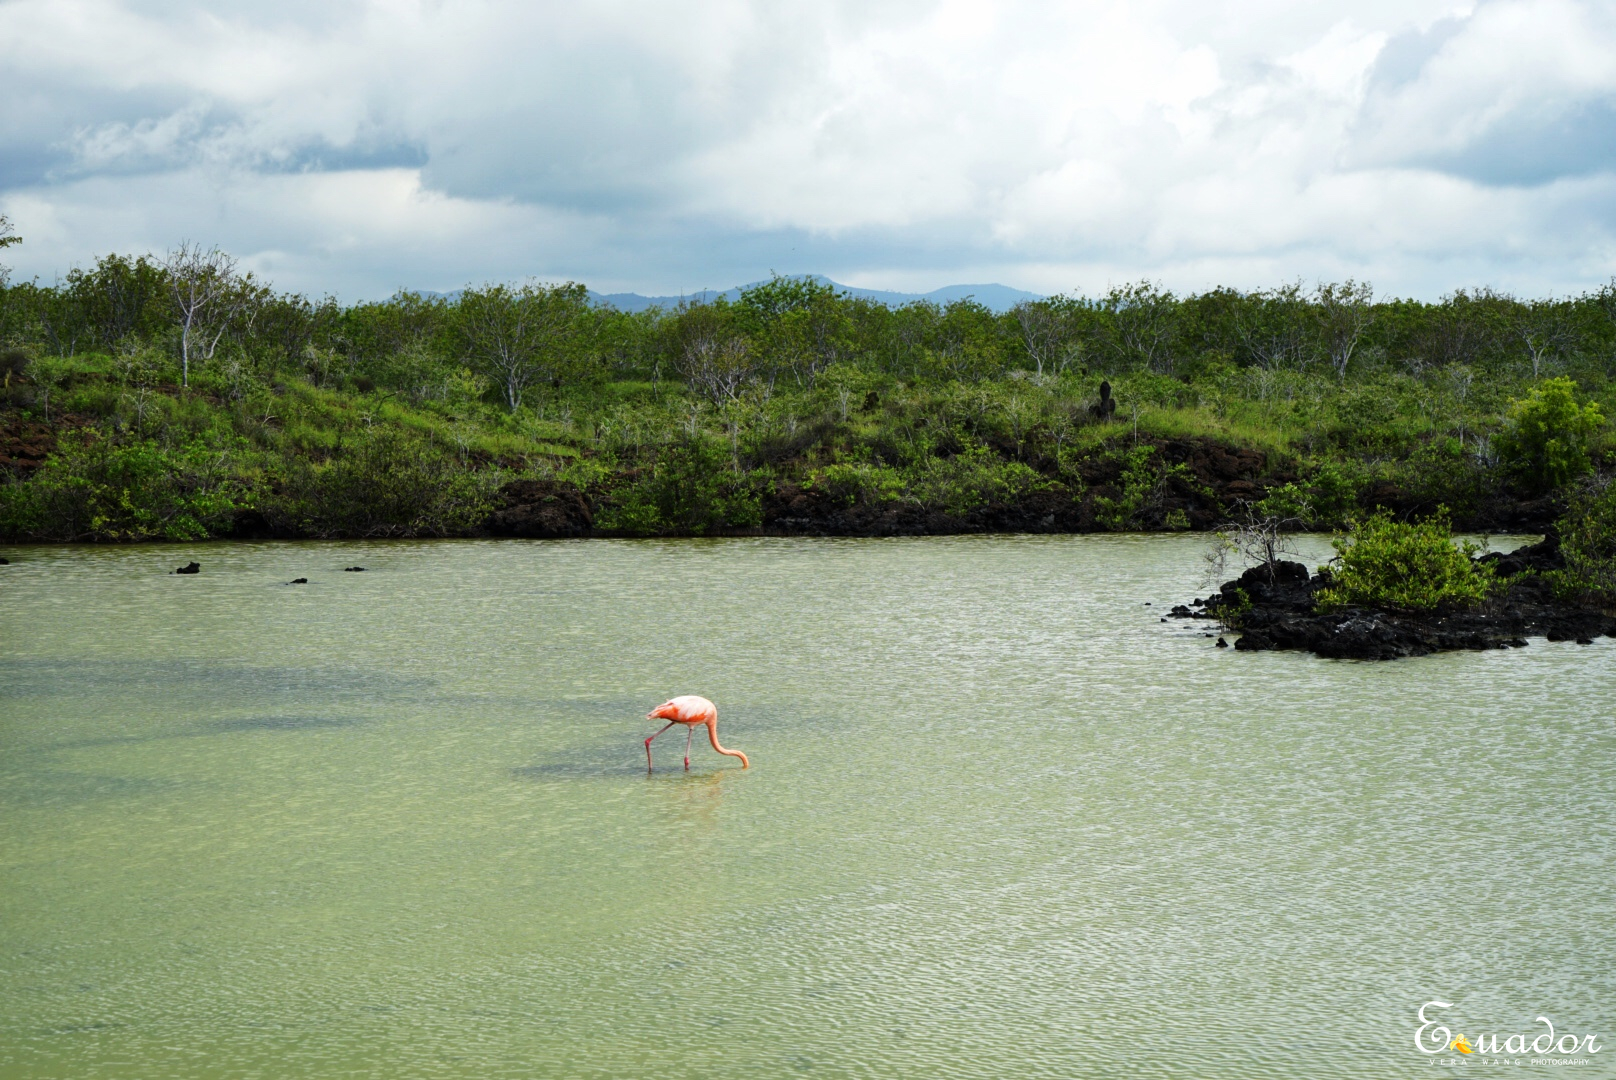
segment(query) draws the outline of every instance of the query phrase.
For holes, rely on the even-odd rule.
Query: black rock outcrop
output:
[[[499,492],[501,504],[484,522],[483,531],[492,536],[535,538],[559,538],[589,536],[593,530],[593,519],[589,502],[573,484],[553,480],[518,480],[504,485]]]

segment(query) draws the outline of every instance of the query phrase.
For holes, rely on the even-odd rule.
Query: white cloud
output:
[[[992,277],[1033,289],[1092,289],[1146,275],[1185,289],[1352,275],[1419,296],[1482,283],[1535,291],[1583,288],[1616,272],[1616,12],[1595,0],[1367,0],[1352,4],[1129,2],[734,0],[685,5],[607,0],[589,5],[482,0],[207,5],[106,0],[13,0],[0,8],[0,202],[27,241],[7,251],[22,273],[52,274],[111,250],[162,249],[184,237],[223,244],[281,285],[353,297],[533,273],[656,292],[727,285],[777,271],[820,271],[862,284],[913,287]]]

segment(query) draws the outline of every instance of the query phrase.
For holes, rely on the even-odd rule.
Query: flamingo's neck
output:
[[[716,720],[711,720],[706,725],[709,735],[710,742],[714,750],[720,754],[739,758],[742,762],[744,768],[749,768],[749,760],[743,752],[726,748],[720,745],[716,732]]]

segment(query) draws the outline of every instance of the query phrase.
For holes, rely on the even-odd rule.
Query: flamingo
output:
[[[743,768],[749,768],[749,760],[744,753],[721,746],[716,735],[717,715],[716,706],[706,698],[694,695],[684,695],[669,700],[647,714],[647,719],[665,719],[669,721],[667,725],[645,740],[649,773],[652,769],[651,743],[654,739],[678,722],[687,725],[687,746],[685,758],[685,771],[689,770],[689,756],[694,729],[698,725],[705,725],[713,748],[717,753],[740,758]]]

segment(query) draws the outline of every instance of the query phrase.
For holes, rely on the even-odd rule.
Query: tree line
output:
[[[812,389],[825,369],[840,362],[914,382],[982,381],[1021,371],[1036,375],[1149,373],[1183,379],[1226,369],[1328,373],[1340,381],[1368,369],[1422,374],[1457,368],[1539,378],[1566,365],[1607,367],[1616,351],[1616,281],[1576,297],[1525,299],[1488,289],[1460,290],[1436,302],[1375,297],[1367,284],[1352,281],[1245,291],[1223,288],[1181,296],[1148,281],[1117,287],[1098,297],[1051,296],[997,314],[974,300],[894,306],[854,297],[812,279],[778,277],[742,290],[739,297],[629,313],[596,304],[578,283],[484,284],[448,296],[405,291],[386,300],[349,304],[272,289],[221,250],[185,243],[163,256],[108,255],[51,283],[0,281],[0,339],[53,357],[160,350],[179,362],[179,384],[188,385],[198,364],[234,373],[234,383],[299,375],[318,385],[381,387],[423,402],[468,382],[513,412],[539,392],[623,379],[682,381],[695,396],[717,405],[786,388]]]

